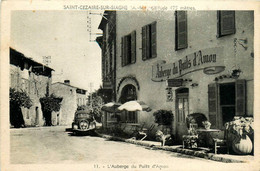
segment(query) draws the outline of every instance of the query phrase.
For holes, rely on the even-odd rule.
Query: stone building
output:
[[[153,112],[160,109],[172,110],[174,114],[174,121],[172,124],[173,132],[178,138],[187,133],[186,122],[186,115],[193,113],[203,113],[209,120],[214,128],[224,129],[224,123],[231,120],[235,116],[253,116],[254,86],[254,11],[174,11],[111,11],[105,13],[99,27],[103,30],[103,42],[99,42],[102,46],[102,71],[104,76],[108,73],[114,73],[111,82],[113,92],[115,95],[114,101],[123,102],[135,99],[143,101],[153,109],[151,112],[128,112],[134,122],[146,122],[148,125],[154,123]],[[112,68],[109,72],[106,71],[108,65]],[[109,32],[113,28],[115,32]]]
[[[70,85],[70,81],[65,79],[64,83],[60,82],[53,83],[52,86],[52,93],[53,93],[58,96],[63,98],[61,105],[61,108],[59,112],[54,112],[52,116],[52,124],[55,125],[70,125],[74,119],[74,115],[78,106],[86,105],[87,101],[87,96],[86,94],[87,90],[83,89]]]
[[[22,108],[22,112],[24,121],[26,126],[43,126],[45,122],[43,116],[39,99],[44,96],[50,90],[50,86],[52,79],[52,73],[53,69],[49,67],[35,61],[14,49],[10,47],[10,88],[13,88],[17,90],[22,90],[26,92],[29,96],[32,101],[32,106],[30,109]]]

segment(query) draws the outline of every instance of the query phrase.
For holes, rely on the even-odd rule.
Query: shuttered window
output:
[[[150,24],[143,27],[142,28],[142,59],[144,60],[152,58],[155,58],[157,55],[157,41],[156,26],[156,22],[154,22]]]
[[[236,31],[235,26],[235,11],[218,11],[217,14],[218,22],[217,26],[218,24],[218,37],[227,36],[225,35],[235,34]]]
[[[222,129],[226,121],[227,122],[232,121],[234,116],[245,116],[246,114],[246,81],[244,80],[236,80],[235,85],[234,83],[224,84],[216,84],[218,83],[210,84],[208,86],[208,98],[209,116],[209,120],[212,124],[212,128],[218,128]],[[223,97],[224,93],[225,95],[223,99]],[[231,98],[229,99],[224,99],[226,98]],[[233,111],[234,108],[234,113]]]
[[[187,27],[187,12],[185,11],[177,11],[175,14],[175,50],[178,50],[183,49],[188,47],[187,36],[188,36]]]
[[[127,65],[132,64],[136,62],[136,31],[133,31],[132,33],[121,38],[121,63],[122,67]]]

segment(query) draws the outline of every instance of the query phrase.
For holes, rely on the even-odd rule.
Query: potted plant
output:
[[[206,129],[210,129],[211,123],[208,121],[203,121],[202,123],[205,128]]]
[[[252,144],[253,139],[253,135],[254,131],[253,124],[254,122],[252,117],[234,117],[234,120],[230,122],[226,123],[226,129],[228,130],[229,134],[229,141],[232,142],[232,148],[235,153],[240,154],[249,154],[252,152],[253,146],[253,142]]]
[[[171,110],[165,110],[161,109],[154,112],[153,115],[155,119],[155,123],[157,123],[159,127],[160,126],[161,126],[161,130],[157,130],[156,135],[157,139],[161,141],[163,146],[164,146],[166,142],[166,144],[171,144],[173,140],[172,130],[172,126],[171,125],[173,121],[173,114]]]

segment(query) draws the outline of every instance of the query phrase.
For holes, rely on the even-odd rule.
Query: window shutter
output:
[[[131,64],[135,63],[136,61],[136,31],[133,31],[131,34]]]
[[[151,33],[150,35],[151,31],[151,25],[147,25],[146,28],[146,59],[151,58]]]
[[[176,45],[176,50],[177,50],[181,49],[186,48],[188,47],[187,38],[187,12],[185,11],[179,11],[177,12],[176,13],[176,43],[175,41]]]
[[[152,58],[156,57],[157,56],[157,52],[156,49],[157,51],[156,46],[156,22],[153,22],[151,25],[151,48]]]
[[[219,28],[218,30],[219,32],[219,36],[223,36],[233,34],[235,33],[235,11],[218,11]]]
[[[246,111],[245,108],[246,110],[246,81],[244,80],[237,80],[236,83],[236,115],[239,116],[244,116]]]
[[[131,49],[130,48],[131,42],[129,41],[131,41],[129,36],[125,36],[124,39],[124,65],[126,65],[130,64],[131,60],[130,58],[130,54],[128,53],[131,53]]]
[[[212,126],[212,128],[217,128],[218,126],[218,122],[217,111],[218,101],[217,96],[218,98],[218,93],[217,88],[218,88],[216,83],[212,84],[209,84],[208,87],[208,99],[209,115],[209,121],[211,122]]]
[[[121,62],[122,68],[125,64],[124,53],[124,37],[122,37],[121,40]]]
[[[146,26],[142,27],[142,59],[145,60],[146,60],[147,56],[147,52],[146,54],[147,51],[146,46],[147,42],[147,38],[145,37],[147,37],[146,32]]]

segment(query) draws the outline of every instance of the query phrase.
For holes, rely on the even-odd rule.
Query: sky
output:
[[[91,91],[99,88],[101,84],[101,50],[97,43],[98,42],[91,42],[88,40],[95,40],[96,35],[89,36],[88,27],[88,16],[91,18],[91,33],[102,33],[102,31],[97,29],[101,20],[101,15],[88,15],[87,11],[42,11],[23,10],[25,11],[13,11],[11,17],[11,47],[38,62],[43,63],[43,56],[51,56],[51,62],[47,65],[54,69],[52,82],[62,82],[67,79],[70,80],[71,85]],[[92,84],[93,88],[90,88],[90,84]]]

